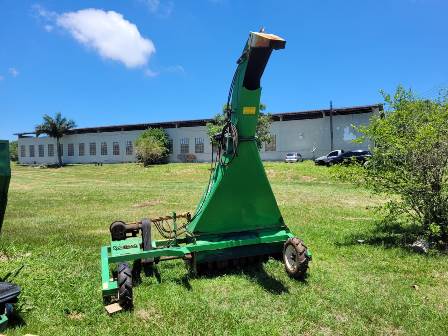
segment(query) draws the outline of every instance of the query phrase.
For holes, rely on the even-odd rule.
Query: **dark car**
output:
[[[327,165],[329,160],[331,160],[342,155],[345,152],[342,150],[335,150],[333,151],[332,151],[326,155],[319,157],[316,159],[314,161],[316,165]]]
[[[332,157],[327,158],[326,163],[327,166],[336,164],[340,164],[342,163],[347,164],[355,162],[363,164],[364,163],[371,157],[371,152],[367,150],[352,150],[354,151],[349,151],[345,152],[338,156]]]

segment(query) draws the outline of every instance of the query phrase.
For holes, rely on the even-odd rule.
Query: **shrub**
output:
[[[448,171],[448,103],[447,96],[442,96],[437,99],[430,100],[417,98],[412,92],[399,87],[393,97],[383,93],[386,104],[391,108],[381,115],[372,119],[370,124],[358,129],[375,144],[372,149],[373,156],[364,168],[353,169],[358,175],[357,180],[363,182],[375,192],[398,196],[393,198],[384,207],[388,212],[388,218],[400,218],[413,223],[420,229],[419,234],[424,234],[432,241],[445,246],[448,242],[448,187],[447,183]]]
[[[13,161],[18,161],[18,142],[16,141],[11,141],[9,144],[10,160]]]
[[[168,145],[168,137],[164,129],[160,128],[149,128],[142,133],[137,139],[135,144],[136,148],[136,156],[137,160],[145,166],[156,164],[165,163],[169,152]]]

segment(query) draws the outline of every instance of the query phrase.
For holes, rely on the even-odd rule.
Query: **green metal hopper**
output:
[[[193,274],[214,268],[235,267],[239,262],[246,264],[264,260],[271,256],[283,256],[286,273],[295,278],[304,278],[311,256],[303,242],[292,234],[284,222],[261,161],[255,137],[259,111],[261,90],[260,81],[272,51],[285,48],[286,41],[275,35],[258,32],[251,32],[241,55],[238,59],[227,101],[226,123],[217,139],[219,144],[210,178],[204,194],[193,216],[188,213],[179,215],[175,213],[169,216],[142,220],[134,223],[114,222],[110,227],[112,239],[110,246],[102,247],[101,257],[103,297],[108,301],[114,298],[125,308],[132,308],[132,285],[139,278],[141,269],[150,274],[155,263],[176,258],[184,258]],[[151,232],[155,228],[165,240],[153,240]],[[111,264],[119,264],[115,271],[111,273]],[[133,269],[127,262],[134,261]]]
[[[4,140],[0,140],[0,234],[1,230],[5,212],[7,203],[7,197],[8,191],[11,175],[10,163],[9,146],[9,142]]]

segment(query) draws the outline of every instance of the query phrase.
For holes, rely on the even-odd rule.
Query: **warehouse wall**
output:
[[[276,137],[276,151],[266,151],[265,145],[260,154],[263,160],[283,160],[287,152],[299,152],[305,159],[311,159],[326,154],[331,150],[330,129],[330,117],[302,120],[280,121],[272,123],[271,130],[271,134]],[[367,123],[374,113],[365,113],[363,114],[339,115],[333,117],[333,131],[334,149],[352,150],[357,149],[368,149],[369,143],[356,144],[351,141],[360,135],[354,128]]]
[[[275,146],[263,146],[260,153],[262,160],[283,160],[287,152],[300,152],[304,158],[309,159],[323,155],[330,151],[330,121],[328,117],[314,119],[279,121],[273,122],[271,126],[271,133],[275,138]],[[108,132],[65,135],[61,140],[63,147],[63,163],[89,163],[100,162],[104,163],[135,162],[135,147],[129,156],[126,152],[126,145],[130,140],[133,144],[142,131],[124,131],[120,132]],[[188,152],[194,156],[198,162],[210,161],[212,148],[207,134],[206,126],[167,128],[167,133],[173,144],[173,153],[169,155],[169,162],[178,162],[182,160],[181,149],[181,143],[188,143]],[[55,139],[42,136],[38,137],[27,137],[18,139],[19,162],[23,164],[51,164],[57,162],[56,145]],[[369,143],[356,144],[351,141],[358,136],[353,126],[357,126],[368,123],[373,113],[363,113],[361,114],[339,115],[333,116],[334,144],[334,149],[350,150],[367,148]],[[195,148],[195,142],[203,143],[203,153],[197,153],[194,149],[201,149],[202,145]],[[48,144],[54,144],[54,156],[49,156]],[[101,143],[107,143],[107,154],[101,153]],[[96,143],[96,151],[92,156],[90,150],[90,143]],[[84,143],[84,155],[79,155],[79,143]],[[68,155],[69,144],[73,144],[73,155]],[[114,143],[118,143],[118,151],[114,151]],[[29,146],[34,146],[34,156],[30,156],[32,150]],[[43,145],[43,153],[39,151],[39,145]],[[21,155],[24,148],[25,156]]]

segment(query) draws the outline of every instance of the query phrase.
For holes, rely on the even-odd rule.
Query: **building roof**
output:
[[[164,122],[145,123],[135,124],[115,125],[92,127],[76,128],[71,130],[66,134],[77,134],[90,133],[109,132],[124,131],[145,130],[151,127],[154,128],[172,128],[185,127],[204,126],[214,119],[196,119],[194,120],[168,121]],[[273,121],[301,120],[322,118],[330,115],[331,111],[330,109],[323,109],[319,110],[313,110],[293,112],[277,113],[273,113],[271,114]],[[378,109],[380,111],[384,110],[382,104],[375,104],[373,105],[369,105],[337,108],[333,108],[333,115],[345,115],[356,114],[371,113]],[[35,132],[23,132],[21,133],[15,133],[19,137],[23,137],[29,135],[35,135]]]

